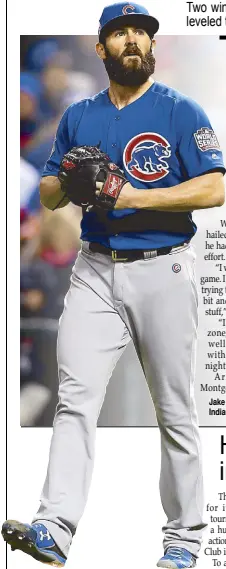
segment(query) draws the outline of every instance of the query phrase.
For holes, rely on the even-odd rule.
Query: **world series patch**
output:
[[[212,129],[208,127],[201,127],[194,135],[197,146],[203,152],[210,150],[220,150],[220,146],[216,135]]]

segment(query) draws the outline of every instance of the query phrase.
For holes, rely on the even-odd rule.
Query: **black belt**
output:
[[[113,261],[120,261],[127,262],[141,259],[145,259],[154,258],[158,256],[165,255],[169,254],[174,248],[183,247],[181,246],[188,244],[184,242],[175,246],[158,248],[159,249],[153,250],[113,250],[98,243],[89,242],[89,251],[95,252],[107,255],[111,257]]]

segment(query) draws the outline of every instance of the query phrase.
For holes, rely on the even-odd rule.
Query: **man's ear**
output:
[[[156,46],[156,40],[154,39],[152,39],[152,50],[153,54]]]
[[[104,60],[106,57],[105,48],[103,44],[99,42],[98,42],[95,47],[96,51],[97,54],[100,59]]]

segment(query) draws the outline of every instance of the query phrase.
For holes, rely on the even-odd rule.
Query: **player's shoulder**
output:
[[[59,124],[59,129],[64,132],[71,137],[76,130],[84,114],[88,115],[90,111],[93,112],[94,107],[96,112],[100,112],[103,108],[104,104],[107,104],[108,95],[107,94],[107,89],[104,91],[102,91],[91,97],[85,98],[81,100],[71,103],[64,111]]]
[[[178,90],[167,85],[159,82],[155,82],[152,87],[153,93],[162,98],[163,102],[167,103],[167,101],[174,105],[176,109],[182,112],[186,109],[197,110],[197,111],[201,109],[200,105],[193,99],[189,96],[183,93]]]
[[[67,110],[70,114],[76,114],[81,111],[86,109],[87,108],[95,106],[96,107],[101,106],[106,102],[108,89],[105,89],[94,95],[75,102],[70,105]]]

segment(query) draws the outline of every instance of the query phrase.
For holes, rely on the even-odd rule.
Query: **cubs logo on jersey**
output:
[[[132,138],[126,145],[123,156],[124,167],[131,176],[139,180],[146,182],[154,182],[168,175],[169,171],[169,167],[168,160],[171,155],[171,150],[169,142],[161,135],[153,132],[148,132],[146,133],[142,133]]]

